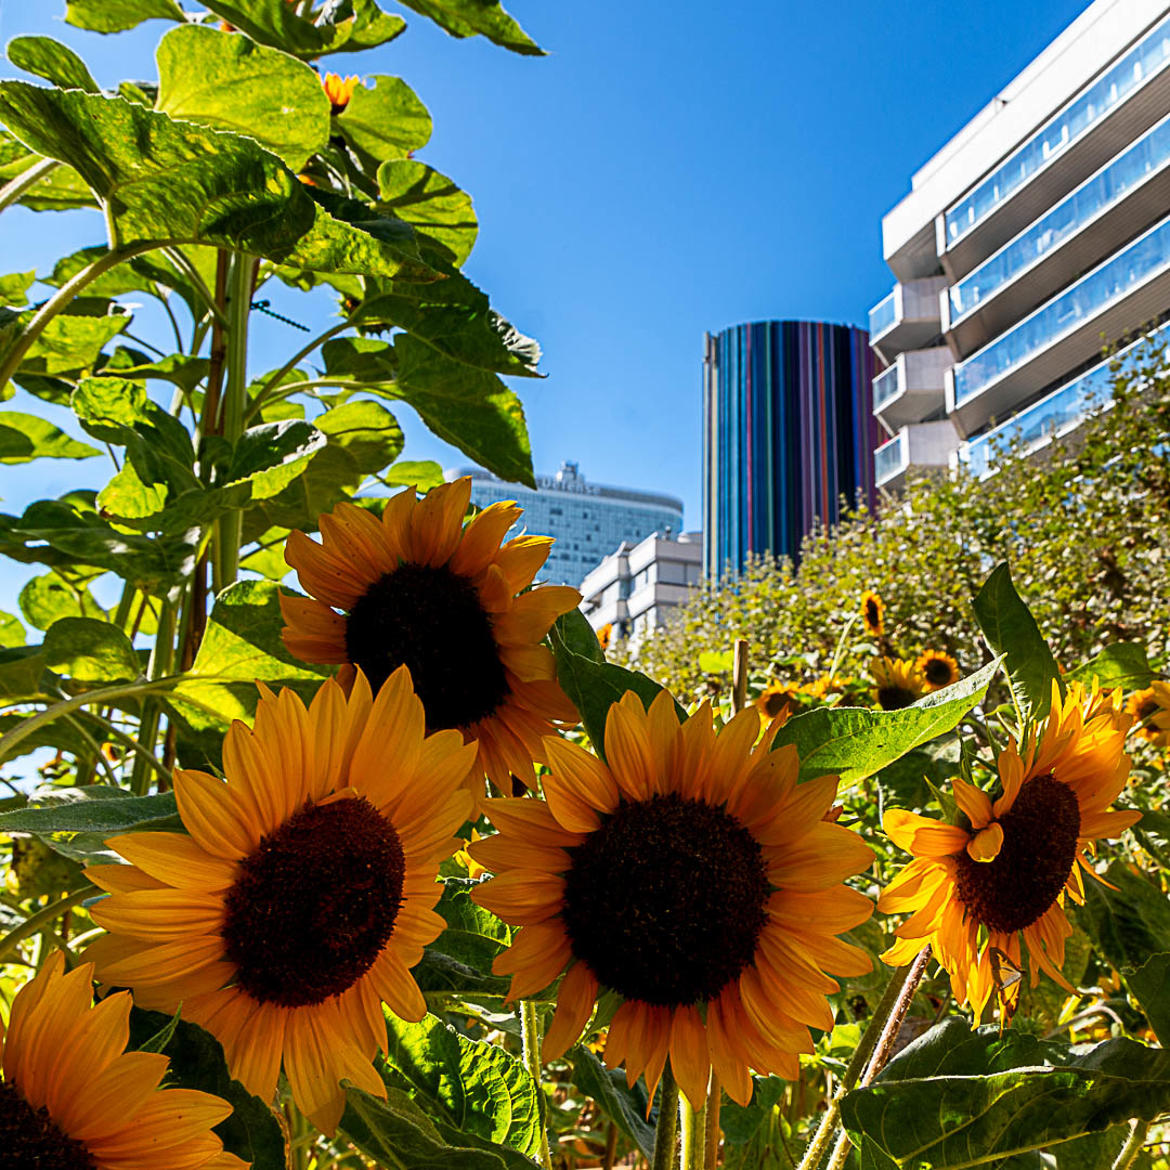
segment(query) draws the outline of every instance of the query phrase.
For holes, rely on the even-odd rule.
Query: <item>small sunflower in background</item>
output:
[[[227,1151],[211,1127],[231,1116],[232,1106],[213,1094],[178,1088],[159,1089],[170,1064],[166,1055],[126,1051],[132,1002],[128,992],[110,996],[94,1007],[92,1001],[93,965],[84,963],[65,975],[63,954],[54,951],[38,975],[15,995],[7,1030],[0,1024],[3,1075],[0,1079],[0,1128],[3,1164],[11,1170],[187,1170],[245,1170],[249,1164]]]
[[[476,751],[454,730],[425,735],[423,708],[403,667],[374,696],[360,673],[348,697],[336,680],[323,684],[308,710],[291,689],[262,693],[253,730],[236,721],[223,742],[225,782],[198,771],[176,771],[174,785],[179,814],[188,833],[146,832],[111,838],[107,844],[132,864],[90,866],[86,875],[111,895],[92,906],[92,918],[110,932],[86,950],[104,984],[131,988],[140,1006],[182,1015],[212,1033],[222,1043],[232,1076],[264,1101],[273,1098],[282,1064],[298,1109],[331,1136],[344,1110],[342,1078],[385,1098],[385,1087],[371,1061],[386,1041],[382,1002],[406,1021],[421,1020],[427,1007],[410,970],[446,925],[433,908],[442,889],[436,882],[439,864],[458,847],[454,834],[473,809],[463,782]]]
[[[1154,681],[1149,688],[1134,692],[1127,701],[1126,708],[1133,720],[1134,731],[1156,747],[1170,747],[1170,683],[1163,681]]]
[[[322,85],[326,95],[331,104],[331,113],[335,116],[341,114],[347,107],[360,80],[356,74],[343,78],[338,74],[329,72],[322,79]]]
[[[935,691],[951,685],[960,679],[960,671],[957,661],[950,655],[942,651],[928,649],[919,656],[915,663],[915,667],[924,679],[926,691]]]
[[[1115,837],[1139,820],[1140,812],[1107,808],[1126,785],[1131,765],[1124,749],[1128,721],[1075,682],[1063,701],[1054,683],[1053,705],[1045,723],[1019,746],[1013,738],[997,758],[999,794],[990,794],[958,777],[952,781],[953,794],[965,821],[952,825],[903,810],[887,810],[882,825],[892,841],[915,857],[882,893],[877,906],[885,913],[914,912],[895,932],[899,940],[881,957],[892,966],[905,964],[928,943],[936,959],[949,972],[956,1001],[970,1004],[977,1023],[994,992],[1009,1014],[1018,995],[1019,984],[1003,985],[1000,966],[1022,967],[1022,948],[1026,948],[1033,987],[1043,969],[1070,993],[1072,989],[1061,973],[1066,941],[1073,931],[1062,905],[1066,895],[1079,904],[1085,900],[1080,869],[1096,877],[1087,858],[1099,839]]]
[[[867,591],[862,594],[860,609],[863,626],[867,634],[876,638],[884,635],[884,620],[885,606],[880,596],[875,591]]]
[[[752,703],[758,712],[761,723],[766,726],[778,717],[787,717],[798,703],[801,688],[773,681]]]
[[[613,627],[612,623],[605,623],[598,629],[597,634],[598,641],[603,653],[607,651],[611,641],[613,632]]]
[[[761,736],[755,711],[744,711],[717,733],[707,703],[680,726],[672,698],[663,691],[646,711],[637,695],[627,694],[610,708],[605,733],[606,763],[566,740],[548,740],[550,774],[542,778],[546,803],[524,798],[488,801],[487,814],[500,833],[470,846],[474,857],[498,875],[472,891],[473,900],[521,929],[510,949],[495,959],[494,972],[512,975],[511,999],[532,995],[564,973],[542,1055],[553,1060],[578,1039],[603,988],[623,998],[609,1028],[604,1057],[610,1068],[624,1063],[630,1085],[644,1072],[651,1097],[668,1058],[680,1088],[695,1106],[704,1101],[712,1068],[732,1098],[745,1105],[753,1095],[750,1069],[797,1079],[800,1053],[814,1050],[808,1028],[831,1029],[834,1014],[825,997],[840,988],[827,973],[859,976],[872,968],[865,952],[835,937],[869,918],[871,902],[842,883],[872,862],[872,851],[856,833],[825,820],[833,805],[838,778],[824,777],[798,784],[799,760],[791,745],[771,751],[774,730]]]
[[[804,692],[814,699],[823,701],[831,695],[844,693],[853,683],[853,678],[824,673],[803,688]]]
[[[882,710],[897,710],[907,707],[923,696],[928,689],[924,677],[916,664],[909,661],[885,657],[874,658],[871,670],[875,685],[873,692],[874,699]]]
[[[553,733],[558,722],[577,722],[577,712],[558,684],[552,652],[541,643],[556,619],[579,605],[579,591],[566,586],[531,586],[553,543],[552,537],[523,536],[501,543],[524,510],[509,502],[491,504],[463,526],[472,486],[467,477],[437,487],[420,500],[412,487],[387,499],[382,518],[345,501],[320,518],[321,544],[294,530],[287,541],[286,559],[311,597],[281,596],[285,645],[294,656],[314,664],[345,664],[339,676],[345,683],[359,667],[376,691],[395,669],[406,664],[425,710],[428,730],[459,729],[466,740],[478,743],[478,770],[468,781],[481,796],[483,773],[502,791],[511,793],[513,775],[530,787],[543,736]]]

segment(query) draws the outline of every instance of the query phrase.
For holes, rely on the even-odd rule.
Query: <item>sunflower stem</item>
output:
[[[536,1001],[522,999],[520,1007],[522,1042],[524,1061],[539,1091],[542,1077],[541,1045],[540,1026]],[[547,1126],[542,1116],[540,1128],[541,1140],[540,1158],[542,1166],[547,1170],[552,1170],[551,1153],[548,1136]]]
[[[675,1154],[676,1153],[679,1106],[679,1091],[668,1060],[662,1073],[658,1116],[656,1125],[654,1155],[651,1170],[673,1170],[677,1165]]]
[[[721,1080],[712,1072],[706,1108],[706,1128],[704,1138],[705,1153],[704,1170],[716,1170],[719,1147],[721,1138],[720,1121],[722,1094]]]
[[[842,1098],[858,1084],[868,1085],[888,1061],[903,1021],[923,976],[930,957],[930,949],[928,945],[920,951],[913,962],[895,971],[828,1105],[799,1165],[798,1170],[817,1170],[829,1148],[840,1121],[840,1105]],[[848,1151],[848,1140],[842,1132],[838,1147]],[[834,1149],[832,1157],[836,1159],[839,1150]]]
[[[1130,1133],[1117,1158],[1113,1164],[1112,1170],[1129,1170],[1134,1164],[1142,1148],[1150,1127],[1149,1124],[1135,1118],[1131,1123]]]
[[[706,1124],[707,1108],[705,1100],[698,1108],[694,1107],[685,1095],[680,1095],[680,1170],[704,1170],[706,1147]]]

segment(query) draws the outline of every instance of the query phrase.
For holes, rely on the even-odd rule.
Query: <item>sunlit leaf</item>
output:
[[[372,88],[364,82],[356,87],[345,108],[336,118],[336,128],[347,141],[376,160],[401,158],[426,145],[432,133],[432,120],[425,106],[407,83],[398,77],[375,75],[368,79],[373,82]]]
[[[22,70],[44,78],[60,88],[74,88],[93,93],[100,92],[100,88],[90,73],[83,60],[69,47],[49,37],[41,36],[19,36],[10,41],[7,47],[7,54],[12,63]]]
[[[85,683],[104,683],[137,678],[141,672],[141,665],[128,637],[113,624],[84,617],[66,617],[58,620],[46,631],[42,651],[47,666],[58,673]]]
[[[36,273],[34,269],[23,273],[13,273],[0,276],[0,305],[18,307],[26,305],[28,301],[27,292],[36,279]]]
[[[205,0],[205,6],[262,44],[273,45],[297,56],[312,59],[328,53],[359,51],[386,43],[401,33],[406,25],[400,16],[385,14],[373,0],[350,0],[350,4],[327,4],[316,21],[305,19],[285,0]]]
[[[405,6],[431,19],[452,35],[461,38],[480,34],[496,44],[518,53],[529,55],[543,55],[543,51],[502,7],[497,0],[402,0]]]
[[[471,198],[448,178],[423,163],[410,159],[396,159],[384,163],[378,170],[379,200],[381,205],[390,209],[443,249],[445,259],[456,267],[462,266],[472,250],[477,236],[478,226]]]
[[[66,22],[80,28],[105,33],[110,33],[128,30],[147,20],[158,18],[182,22],[187,18],[175,0],[67,0]]]
[[[624,1071],[607,1069],[591,1051],[582,1045],[573,1049],[569,1055],[573,1068],[572,1082],[584,1093],[598,1102],[605,1115],[633,1142],[648,1161],[653,1157],[655,1128],[648,1118],[649,1112],[644,1079],[639,1078],[632,1087],[628,1086]]]
[[[84,459],[100,454],[99,449],[73,438],[44,418],[15,411],[1,411],[0,416],[0,464],[13,464],[26,463],[39,458]]]
[[[0,611],[0,648],[6,648],[25,645],[26,633],[18,618],[8,612]]]
[[[1102,688],[1121,687],[1127,691],[1146,688],[1154,676],[1148,660],[1146,647],[1140,643],[1122,643],[1107,645],[1093,658],[1070,672],[1066,678],[1091,685],[1095,679]]]
[[[82,833],[112,835],[127,832],[160,828],[164,822],[170,826],[178,814],[173,792],[146,796],[132,796],[123,789],[94,785],[83,788],[56,788],[35,793],[28,807],[0,814],[0,833],[23,832],[50,837],[56,833]]]

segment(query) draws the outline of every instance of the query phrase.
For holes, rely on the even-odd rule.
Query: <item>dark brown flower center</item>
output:
[[[881,619],[880,611],[877,602],[872,598],[867,600],[865,610],[865,621],[868,627],[872,630],[878,629]]]
[[[933,686],[940,687],[950,683],[952,675],[951,666],[946,659],[938,657],[931,657],[925,662],[923,670],[926,679]]]
[[[956,896],[978,922],[995,931],[1012,933],[1033,924],[1055,903],[1075,864],[1080,826],[1080,812],[1076,796],[1070,788],[1049,775],[1025,781],[1011,809],[998,819],[1004,836],[1000,852],[992,861],[983,863],[972,860],[965,851],[957,856]]]
[[[563,919],[574,952],[604,984],[626,997],[657,1005],[675,1006],[711,1000],[752,962],[766,917],[765,904],[770,889],[759,844],[735,818],[718,808],[673,794],[621,805],[572,854],[564,896]]]
[[[1136,718],[1139,726],[1147,723],[1157,713],[1159,706],[1155,699],[1151,698],[1140,703],[1137,708],[1136,713]]]
[[[0,1081],[0,1148],[4,1170],[98,1170],[97,1162],[82,1142],[69,1138],[54,1123],[45,1107],[35,1109],[23,1098],[15,1084]]]
[[[308,804],[262,841],[256,850],[239,864],[238,875],[227,895],[222,933],[228,959],[237,966],[236,984],[253,999],[290,1008],[319,1003],[345,991],[368,971],[392,935],[402,898],[405,863],[401,843],[392,825],[364,798],[347,798],[321,805]]]
[[[913,690],[897,685],[888,685],[878,688],[877,695],[878,705],[884,710],[898,710],[912,705],[919,697]]]
[[[763,705],[766,715],[772,719],[785,710],[790,704],[791,696],[784,692],[774,692],[765,696]]]
[[[376,692],[396,668],[408,665],[416,692],[424,705],[429,731],[468,726],[493,713],[510,693],[491,623],[472,581],[446,568],[406,563],[376,581],[347,616],[346,647],[349,661],[362,669]]]

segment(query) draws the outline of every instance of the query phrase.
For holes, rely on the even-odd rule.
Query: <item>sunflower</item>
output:
[[[613,623],[605,623],[597,631],[597,636],[599,644],[603,652],[607,651],[613,634]]]
[[[262,693],[254,731],[236,721],[224,740],[225,783],[199,771],[177,771],[174,784],[179,813],[189,834],[145,832],[112,838],[107,844],[132,864],[92,866],[86,874],[111,895],[94,906],[91,916],[111,933],[92,943],[87,953],[106,985],[131,987],[141,1006],[169,1012],[177,1010],[221,1040],[232,1075],[256,1095],[271,1100],[282,1063],[297,1106],[325,1132],[332,1135],[344,1108],[341,1078],[384,1097],[384,1088],[370,1061],[385,1041],[382,1001],[404,1020],[419,1020],[427,1009],[410,971],[445,924],[435,912],[438,864],[458,847],[453,835],[472,810],[472,799],[461,785],[475,752],[454,730],[425,736],[423,711],[406,668],[397,670],[375,698],[360,672],[348,698],[336,680],[323,684],[308,710],[291,689]]]
[[[490,505],[462,528],[472,486],[469,477],[436,487],[420,501],[411,487],[387,500],[381,521],[365,510],[344,502],[320,519],[322,544],[293,531],[286,546],[286,559],[311,597],[281,597],[285,645],[301,660],[318,663],[347,663],[364,670],[375,691],[397,666],[408,665],[431,730],[456,728],[479,745],[477,780],[481,791],[484,772],[504,792],[512,792],[512,774],[530,785],[543,736],[554,731],[554,721],[577,721],[577,713],[557,683],[553,655],[541,642],[557,617],[574,609],[581,599],[576,589],[560,586],[528,587],[548,556],[552,537],[521,536],[500,544],[523,511],[510,501]]]
[[[1011,1009],[1019,984],[1004,987],[998,975],[1001,962],[1021,966],[1021,942],[1027,950],[1033,987],[1043,969],[1068,990],[1072,990],[1061,974],[1065,942],[1072,930],[1062,905],[1066,893],[1079,904],[1085,899],[1079,866],[1096,877],[1086,858],[1097,839],[1116,836],[1140,819],[1137,811],[1107,809],[1125,785],[1131,764],[1124,750],[1127,722],[1074,682],[1063,701],[1054,683],[1053,705],[1045,723],[1019,746],[1013,738],[997,758],[1000,793],[996,798],[958,777],[952,781],[955,799],[965,819],[955,826],[901,810],[888,810],[882,823],[890,839],[915,857],[879,897],[882,912],[915,911],[895,932],[899,939],[882,957],[893,966],[905,963],[929,942],[936,959],[950,974],[956,1000],[970,1004],[977,1022],[994,990],[1003,1006]]]
[[[788,718],[802,693],[801,688],[777,682],[773,682],[752,702],[758,712],[761,723],[766,726],[777,718]]]
[[[871,670],[875,685],[873,696],[881,710],[898,710],[911,705],[926,693],[927,683],[917,664],[908,661],[886,657],[879,657],[874,660]]]
[[[1150,687],[1133,693],[1126,704],[1126,708],[1132,717],[1135,731],[1155,746],[1160,747],[1170,746],[1170,683],[1162,681],[1153,681]]]
[[[831,694],[839,694],[845,691],[853,682],[853,678],[822,673],[818,678],[803,688],[804,693],[817,700],[824,700]]]
[[[717,735],[706,703],[680,727],[673,700],[664,691],[647,711],[631,692],[609,710],[604,740],[608,764],[565,740],[548,740],[550,775],[543,777],[545,803],[526,798],[488,801],[488,815],[500,833],[470,847],[477,860],[498,875],[476,888],[473,900],[521,929],[513,945],[495,960],[495,973],[512,975],[510,997],[530,996],[565,972],[543,1050],[546,1060],[562,1054],[583,1032],[603,987],[623,999],[610,1024],[604,1057],[611,1068],[624,1062],[630,1084],[643,1072],[652,1095],[668,1056],[677,1082],[693,1104],[704,1100],[712,1067],[734,1100],[745,1104],[753,1094],[749,1070],[798,1077],[798,1053],[813,1051],[808,1028],[831,1029],[835,1017],[824,996],[839,987],[824,971],[853,976],[871,970],[868,956],[834,936],[868,919],[872,908],[868,898],[840,883],[872,862],[871,850],[854,832],[822,820],[834,802],[836,776],[796,784],[799,764],[794,747],[771,750],[776,724],[760,739],[757,713],[744,710]]]
[[[872,637],[881,637],[884,633],[884,617],[885,607],[880,596],[876,592],[867,591],[862,594],[860,609],[864,630]]]
[[[930,649],[921,654],[915,662],[915,668],[924,680],[926,691],[935,691],[951,685],[960,679],[960,671],[957,661],[950,655],[942,651]]]
[[[124,1051],[129,1038],[130,994],[110,995],[96,1007],[92,1004],[93,965],[84,963],[65,975],[63,954],[54,951],[37,976],[14,996],[7,1033],[0,1023],[3,1075],[0,1079],[0,1132],[3,1144],[3,1164],[14,1170],[43,1167],[51,1170],[242,1170],[249,1165],[227,1151],[211,1128],[231,1115],[232,1107],[222,1098],[196,1090],[159,1088],[170,1062],[161,1054]]]
[[[326,95],[331,104],[331,113],[335,116],[341,114],[347,107],[360,80],[356,74],[343,78],[338,74],[329,72],[322,79],[322,85]]]

